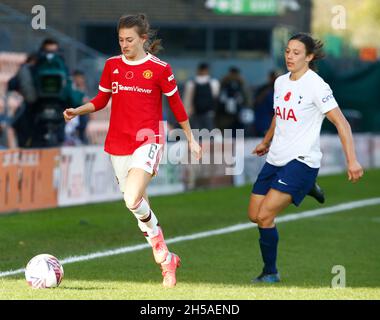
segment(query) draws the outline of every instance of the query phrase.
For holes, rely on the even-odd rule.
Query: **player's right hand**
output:
[[[189,144],[191,152],[195,157],[198,161],[202,156],[202,149],[198,143],[196,141],[192,140],[191,140],[190,144]]]
[[[269,149],[269,145],[265,143],[261,142],[262,143],[258,144],[252,152],[252,154],[257,154],[258,156],[262,156],[266,154],[267,152],[268,154]]]
[[[72,119],[76,116],[77,116],[77,114],[75,108],[67,108],[69,109],[65,109],[65,111],[63,113],[64,118],[66,122],[70,121]]]
[[[362,167],[358,161],[354,161],[354,162],[348,164],[347,172],[349,181],[353,182],[354,183],[358,181],[363,175],[364,172]]]

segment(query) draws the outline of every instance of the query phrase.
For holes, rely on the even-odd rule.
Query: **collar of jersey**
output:
[[[308,73],[311,73],[312,69],[308,69],[300,78],[296,80],[292,80],[290,79],[291,73],[292,72],[288,72],[288,76],[287,76],[289,81],[292,83],[296,83],[300,81],[301,79],[308,78],[306,77],[310,74]]]
[[[123,62],[129,65],[139,65],[146,62],[147,61],[151,58],[151,54],[149,52],[144,58],[139,60],[133,61],[131,61],[125,58],[125,57],[122,53],[121,55]]]

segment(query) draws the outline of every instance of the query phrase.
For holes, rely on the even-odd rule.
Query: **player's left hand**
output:
[[[347,168],[348,180],[354,183],[358,181],[363,175],[363,169],[359,162],[358,161],[354,161],[354,162],[348,164]]]
[[[198,161],[201,158],[202,154],[202,149],[198,143],[194,140],[191,140],[189,144],[190,150],[191,152]]]

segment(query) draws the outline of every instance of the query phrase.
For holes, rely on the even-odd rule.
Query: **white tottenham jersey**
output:
[[[320,130],[326,113],[338,106],[330,87],[318,74],[309,69],[301,78],[295,81],[290,80],[290,72],[276,79],[274,87],[274,112],[276,116],[276,124],[273,138],[266,161],[271,164],[277,166],[283,166],[292,160],[296,159],[304,163],[313,168],[319,168],[322,156],[320,149]]]

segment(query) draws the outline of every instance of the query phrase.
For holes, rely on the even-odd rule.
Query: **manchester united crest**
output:
[[[143,73],[143,77],[146,79],[151,79],[153,75],[153,72],[150,70],[145,70]]]

